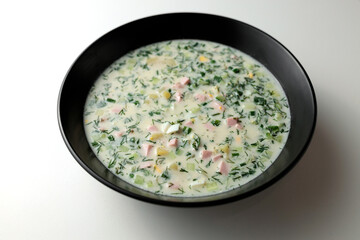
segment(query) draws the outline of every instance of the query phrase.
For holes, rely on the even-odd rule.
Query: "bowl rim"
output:
[[[131,21],[116,27],[111,30],[106,32],[96,39],[81,52],[69,67],[61,84],[57,100],[57,119],[61,135],[68,149],[77,162],[93,177],[103,184],[115,191],[127,196],[141,201],[158,205],[181,207],[205,207],[224,204],[232,202],[249,197],[269,187],[284,177],[299,161],[304,155],[310,144],[314,134],[317,122],[317,118],[318,110],[315,90],[306,71],[294,54],[280,42],[276,39],[262,30],[247,23],[233,18],[215,14],[196,12],[172,12],[168,13],[158,14],[148,16]],[[145,21],[151,18],[163,17],[169,15],[183,15],[185,14],[214,17],[243,24],[263,34],[271,39],[290,55],[300,68],[305,77],[311,93],[313,104],[313,110],[312,125],[307,139],[299,153],[291,162],[287,167],[283,169],[280,173],[263,184],[251,190],[241,194],[215,200],[211,201],[183,202],[175,202],[158,199],[154,199],[139,195],[115,185],[100,176],[84,163],[82,159],[77,155],[67,137],[63,127],[60,109],[61,100],[64,86],[70,72],[81,56],[97,42],[101,40],[102,38],[123,27],[140,21]]]

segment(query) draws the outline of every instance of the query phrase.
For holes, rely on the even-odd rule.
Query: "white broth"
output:
[[[131,52],[120,58],[104,71],[91,89],[85,105],[84,116],[84,125],[88,141],[99,160],[118,177],[140,188],[163,195],[180,196],[198,196],[215,194],[236,188],[250,181],[266,170],[275,161],[285,144],[290,127],[290,114],[286,96],[280,85],[273,75],[257,61],[236,49],[218,43],[196,40],[177,40],[148,45]]]

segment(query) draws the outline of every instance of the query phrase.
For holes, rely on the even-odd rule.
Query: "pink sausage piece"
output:
[[[236,128],[240,130],[244,128],[243,127],[240,123],[237,123],[235,126]]]
[[[223,157],[223,155],[221,154],[219,154],[213,157],[213,161],[215,162]]]
[[[168,143],[168,145],[173,147],[177,147],[178,143],[178,139],[176,138],[171,139]]]
[[[225,161],[221,161],[219,165],[219,172],[223,175],[228,175],[229,171],[227,164]]]
[[[147,168],[151,167],[153,163],[149,161],[145,162],[141,162],[139,166],[141,168],[139,169]]]
[[[168,187],[172,189],[179,189],[180,187],[180,185],[176,183],[169,183]]]
[[[152,147],[153,147],[151,144],[145,143],[144,144],[143,143],[141,147],[144,155],[144,156],[148,156]]]
[[[176,92],[174,95],[176,100],[176,102],[180,102],[182,99],[182,94],[180,92]]]
[[[158,130],[158,128],[156,126],[152,125],[151,125],[146,129],[150,132],[157,132]]]
[[[206,95],[201,94],[197,94],[193,97],[195,97],[195,99],[201,102],[207,101],[205,100],[207,99]]]
[[[183,77],[180,79],[180,83],[183,85],[188,85],[190,83],[190,79],[187,77]]]
[[[201,152],[201,156],[203,160],[206,159],[210,158],[212,154],[212,152],[208,150],[204,150]]]
[[[119,131],[115,133],[115,136],[120,137],[125,133],[121,131]]]
[[[178,89],[180,89],[184,87],[180,82],[178,82],[174,84],[173,87],[173,88]]]
[[[220,103],[216,101],[215,100],[212,104],[213,107],[217,110],[224,111],[225,109],[225,107]]]
[[[235,126],[238,122],[238,120],[234,118],[227,118],[226,121],[227,121],[227,125],[230,127]]]
[[[193,124],[193,122],[192,121],[188,121],[183,124],[186,126],[192,126]]]
[[[120,107],[115,107],[111,109],[111,111],[117,114],[121,112],[120,111],[123,109]]]
[[[208,122],[204,124],[205,128],[211,131],[212,131],[216,128],[210,123]]]

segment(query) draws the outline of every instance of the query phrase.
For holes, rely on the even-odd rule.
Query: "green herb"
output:
[[[272,136],[276,136],[279,132],[280,130],[279,126],[268,126],[267,129],[270,133]]]
[[[117,161],[117,159],[115,158],[111,160],[108,165],[108,168],[113,168],[115,165]]]
[[[185,126],[183,129],[183,131],[185,134],[186,135],[190,134],[192,130],[192,128]]]
[[[212,119],[211,124],[215,126],[219,126],[221,123],[221,121],[219,120],[213,120]]]
[[[259,145],[257,149],[257,152],[261,152],[260,153],[264,152],[264,151],[269,149],[269,147],[264,145]]]
[[[199,149],[200,143],[201,140],[199,136],[195,133],[194,136],[194,140],[192,144],[192,147],[197,151]]]
[[[220,95],[216,97],[217,100],[221,102],[225,102],[225,97]]]
[[[106,101],[108,102],[115,103],[117,101],[111,98],[107,98]]]
[[[161,111],[157,110],[159,111],[150,111],[148,114],[151,116],[155,115],[153,114],[157,115],[161,115]]]
[[[162,174],[161,177],[167,180],[168,179],[170,178],[170,174],[167,168]]]
[[[264,98],[260,97],[254,97],[254,103],[258,105],[265,105],[267,102]]]
[[[207,168],[210,167],[210,166],[212,163],[211,159],[210,162],[209,160],[205,167]]]

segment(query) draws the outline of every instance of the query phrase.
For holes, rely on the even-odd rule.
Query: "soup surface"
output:
[[[287,99],[280,85],[271,73],[257,61],[236,49],[213,42],[194,40],[177,40],[153,44],[135,50],[120,58],[104,71],[91,89],[85,105],[84,115],[85,129],[88,140],[96,156],[106,167],[123,180],[149,191],[164,195],[197,196],[214,194],[236,188],[250,181],[266,170],[279,155],[287,139],[290,126],[290,115]]]

